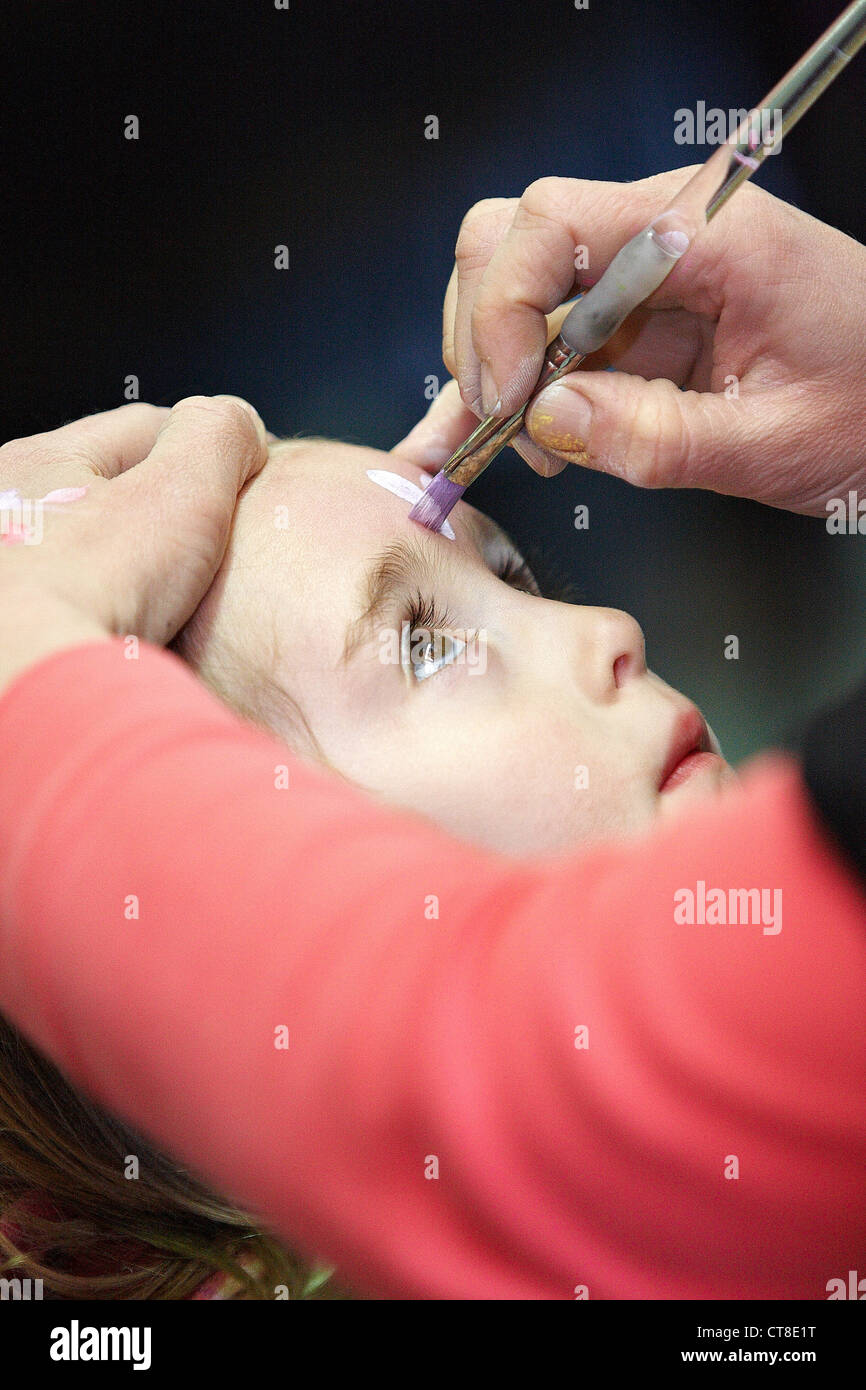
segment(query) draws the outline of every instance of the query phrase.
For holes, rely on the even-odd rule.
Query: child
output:
[[[452,512],[453,539],[402,524],[414,491],[427,478],[399,457],[316,438],[273,444],[268,464],[239,498],[230,546],[216,582],[173,646],[225,702],[314,760],[387,800],[429,816],[458,834],[515,855],[560,851],[591,837],[633,834],[719,790],[732,775],[694,708],[646,670],[640,628],[622,612],[564,604],[542,596],[530,568],[495,524],[464,502]],[[124,1298],[283,1297],[345,1297],[328,1271],[306,1268],[254,1222],[83,1096],[8,1024],[0,1021],[0,1264],[4,1273],[43,1279],[48,1298]]]
[[[393,804],[413,809],[467,839],[516,855],[567,850],[591,837],[639,833],[723,787],[733,776],[696,709],[646,669],[641,628],[621,611],[571,605],[543,597],[528,566],[502,530],[464,501],[452,513],[454,540],[405,522],[413,494],[426,475],[400,457],[318,438],[276,444],[265,467],[240,495],[228,553],[211,591],[173,645],[222,699],[296,748]],[[688,753],[700,754],[671,776]]]

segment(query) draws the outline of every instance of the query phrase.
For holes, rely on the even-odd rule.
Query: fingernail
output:
[[[665,232],[661,232],[656,238],[657,243],[672,256],[680,258],[689,247],[689,239],[685,232],[675,229]]]
[[[480,378],[482,398],[482,407],[486,415],[497,415],[501,409],[501,397],[490,367],[486,362],[482,362],[480,370]]]
[[[650,225],[652,238],[656,245],[673,259],[678,259],[688,250],[696,230],[689,216],[681,209],[668,209],[654,219]]]
[[[567,461],[549,452],[545,451],[532,441],[525,430],[521,430],[510,445],[539,476],[549,478],[557,475],[567,467]]]
[[[541,392],[534,400],[525,420],[526,426],[532,438],[544,448],[550,449],[574,462],[583,462],[588,456],[587,441],[590,431],[592,412],[591,403],[574,388],[563,383],[555,383]]]

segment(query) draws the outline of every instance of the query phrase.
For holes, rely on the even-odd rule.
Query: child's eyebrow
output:
[[[341,662],[346,665],[375,632],[378,619],[391,605],[394,599],[417,587],[422,582],[435,582],[441,572],[442,558],[438,550],[429,545],[422,545],[419,539],[399,538],[388,545],[374,560],[367,574],[364,607],[359,617],[351,623],[347,631]]]

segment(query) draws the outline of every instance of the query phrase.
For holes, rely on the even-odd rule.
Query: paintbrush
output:
[[[523,428],[525,413],[533,397],[543,388],[577,368],[586,356],[602,348],[632,311],[658,288],[709,220],[745,180],[749,178],[866,41],[866,0],[854,0],[757,107],[750,110],[731,136],[654,219],[621,248],[599,280],[575,303],[545,354],[542,369],[528,401],[508,419],[489,414],[451,456],[409,513],[410,518],[437,532],[464,491]]]

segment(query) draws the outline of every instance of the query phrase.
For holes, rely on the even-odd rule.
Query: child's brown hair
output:
[[[243,1299],[345,1298],[324,1270],[312,1270],[289,1253],[262,1225],[210,1191],[191,1174],[154,1149],[135,1132],[82,1095],[11,1025],[0,1017],[0,1277],[42,1279],[44,1298],[97,1300],[182,1299],[190,1297],[211,1276],[222,1271],[230,1281],[220,1296]],[[126,1176],[133,1156],[137,1161],[137,1176]]]

